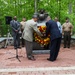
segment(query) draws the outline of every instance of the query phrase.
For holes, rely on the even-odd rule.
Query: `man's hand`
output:
[[[43,38],[47,35],[43,32],[41,37]]]
[[[14,30],[17,32],[18,32],[18,30]]]
[[[45,32],[44,34],[43,32],[43,36],[46,36]]]
[[[41,34],[42,39],[43,38],[43,34]]]
[[[72,32],[69,34],[72,35]]]
[[[46,33],[44,32],[42,33],[45,38],[46,34]]]

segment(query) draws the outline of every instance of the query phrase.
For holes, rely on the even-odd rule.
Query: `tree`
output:
[[[17,16],[19,21],[21,21],[22,17],[27,17],[25,18],[30,19],[34,13],[35,12],[34,7],[34,0],[0,0],[0,26],[3,31],[2,33],[6,34],[7,33],[7,29],[8,29],[5,23],[5,16],[11,16],[12,17],[16,15]],[[75,16],[74,18],[75,14],[75,0],[71,1],[73,0],[37,0],[37,10],[36,11],[40,10],[41,9],[45,9],[52,18],[53,20],[55,16],[57,16],[62,24],[63,24],[64,21],[65,23],[65,17],[69,17],[74,26],[75,26]],[[75,32],[75,29],[74,30]]]

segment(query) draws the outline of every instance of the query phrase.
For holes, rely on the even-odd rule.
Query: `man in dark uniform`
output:
[[[47,20],[46,24],[47,28],[46,31],[46,35],[50,34],[50,40],[51,38],[50,43],[50,56],[47,60],[51,61],[55,61],[58,55],[60,47],[61,41],[61,36],[62,38],[61,34],[62,35],[60,31],[56,22],[52,20],[50,20],[52,19],[48,16],[46,20]]]
[[[20,37],[19,33],[20,29],[20,24],[17,20],[17,17],[15,15],[13,19],[10,23],[10,25],[12,30],[12,34],[14,41],[14,47],[15,49],[20,48]]]
[[[64,38],[64,47],[65,49],[67,45],[68,48],[70,48],[70,44],[72,32],[73,26],[69,21],[69,18],[67,16],[66,21],[62,26],[62,34]]]

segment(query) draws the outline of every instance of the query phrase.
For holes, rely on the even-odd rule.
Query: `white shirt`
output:
[[[57,22],[58,27],[60,31],[61,34],[62,32],[62,27],[60,22]]]

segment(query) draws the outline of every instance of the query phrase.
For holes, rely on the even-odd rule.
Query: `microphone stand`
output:
[[[20,62],[21,62],[19,58],[19,57],[23,57],[22,56],[18,56],[18,46],[16,49],[16,57],[7,58],[10,59],[15,58]],[[17,38],[17,35],[16,36]]]
[[[18,56],[18,49],[16,49],[16,56],[15,57],[7,58],[10,59],[15,58],[20,62],[21,62],[19,58],[19,57],[23,57],[22,56]]]

